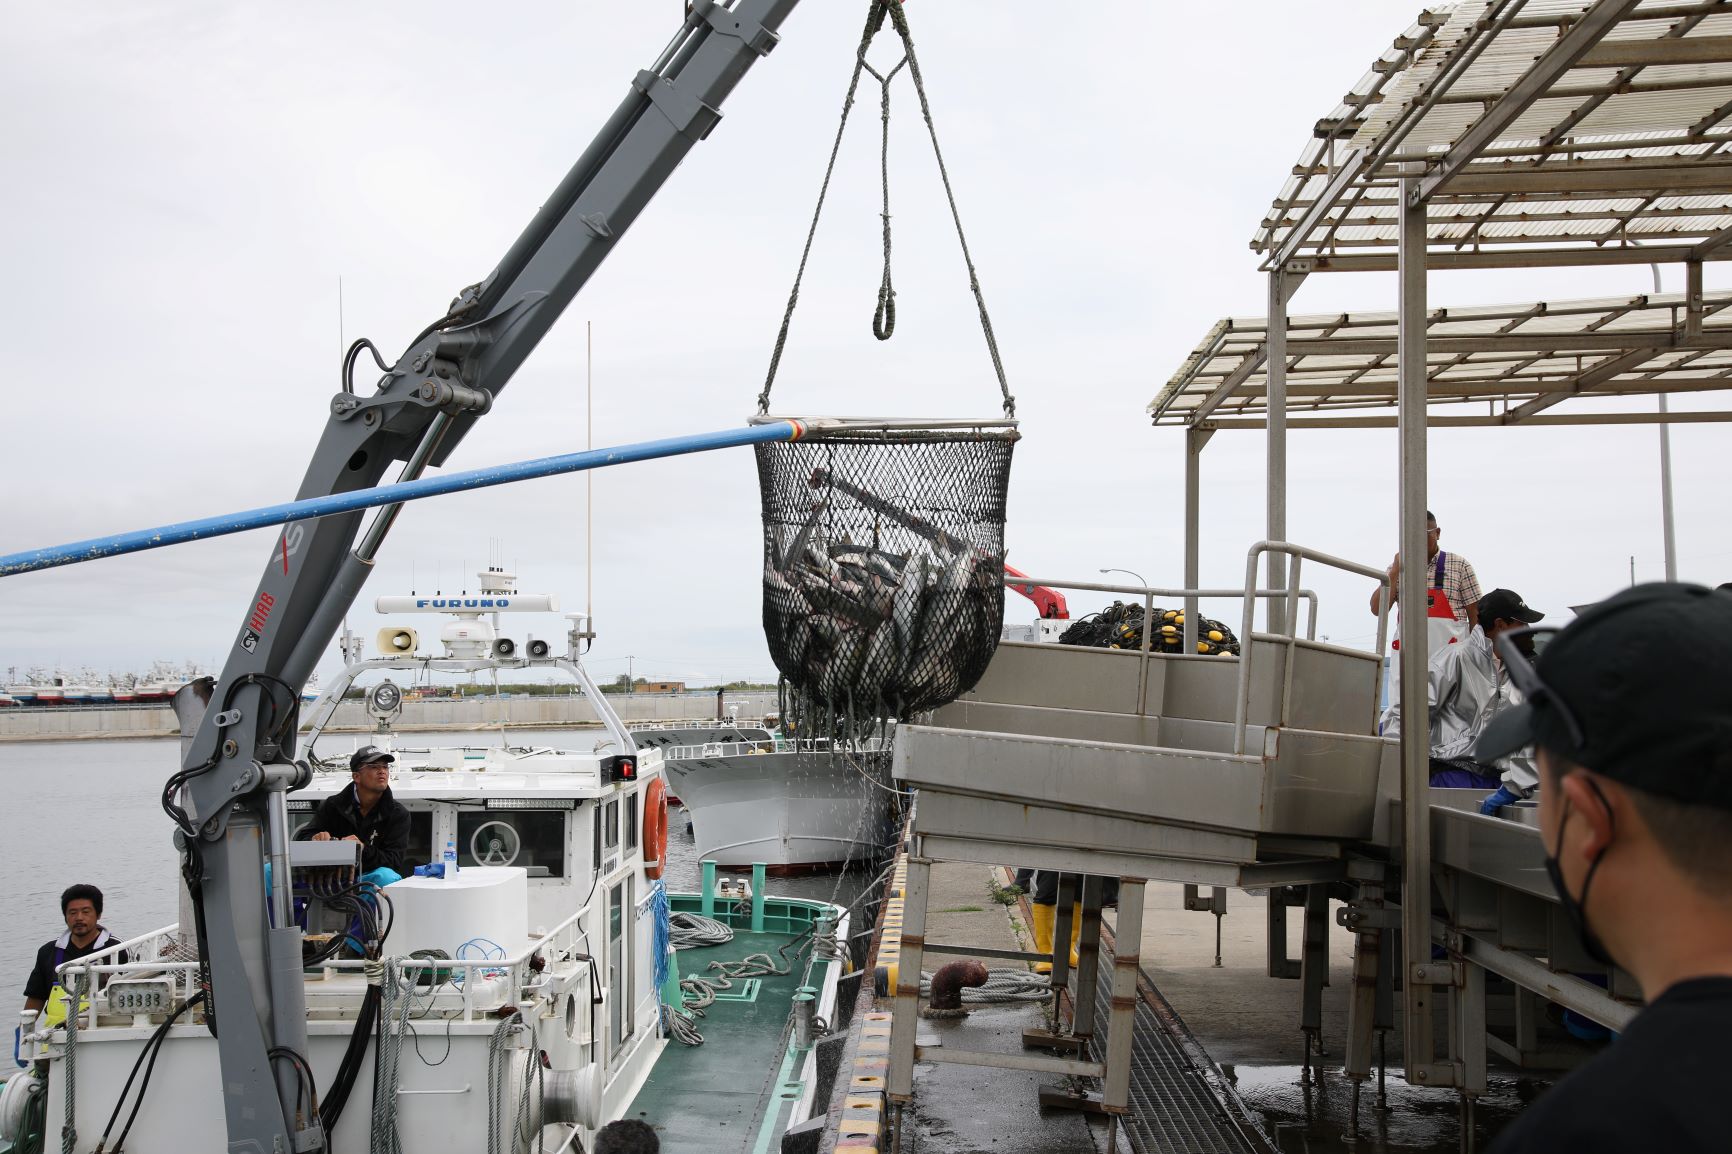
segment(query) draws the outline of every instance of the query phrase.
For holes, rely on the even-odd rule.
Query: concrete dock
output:
[[[1146,891],[1141,949],[1142,990],[1137,1024],[1138,1072],[1133,1078],[1133,1100],[1142,1104],[1110,1147],[1105,1120],[1095,1115],[1040,1108],[1036,1094],[1053,1075],[956,1065],[916,1064],[914,1101],[904,1108],[900,1154],[1019,1154],[1124,1151],[1230,1151],[1384,1154],[1429,1154],[1485,1147],[1505,1121],[1545,1085],[1514,1070],[1494,1071],[1489,1092],[1475,1102],[1470,1146],[1462,1144],[1462,1104],[1453,1090],[1410,1087],[1400,1076],[1400,1030],[1389,1032],[1385,1106],[1379,1106],[1377,1071],[1362,1087],[1357,1142],[1349,1132],[1350,1084],[1341,1073],[1353,935],[1331,919],[1320,1056],[1307,1073],[1299,1022],[1300,983],[1267,977],[1266,895],[1231,891],[1221,924],[1220,965],[1216,965],[1215,917],[1186,909],[1181,885],[1151,883]],[[1023,902],[1001,902],[1009,871],[975,864],[943,862],[932,867],[926,940],[1009,950],[1032,949]],[[838,1079],[854,1078],[849,1095],[839,1093],[822,1150],[846,1154],[889,1151],[893,1107],[881,1093],[891,999],[865,993]],[[1018,1053],[1022,1030],[1050,1024],[1048,1002],[979,1005],[962,1021],[921,1021],[918,1044]],[[894,956],[901,917],[894,899],[881,918],[876,954]],[[1288,957],[1299,956],[1302,918],[1288,918]],[[928,953],[921,968],[933,972],[955,956]],[[1104,920],[1110,932],[1117,918],[1110,910]],[[1016,964],[987,959],[990,968]],[[1162,1053],[1143,1054],[1155,1042]]]

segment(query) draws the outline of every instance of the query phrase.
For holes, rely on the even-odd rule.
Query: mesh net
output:
[[[1059,644],[1127,649],[1141,649],[1145,609],[1139,603],[1114,602],[1111,607],[1075,621],[1059,638]],[[1150,649],[1156,652],[1178,653],[1184,651],[1184,610],[1165,610],[1156,605],[1150,613]],[[1230,627],[1216,619],[1201,617],[1198,623],[1197,652],[1206,655],[1240,655],[1240,643]]]
[[[803,440],[757,445],[764,528],[764,623],[769,649],[787,687],[786,718],[809,731],[849,737],[887,718],[906,718],[954,700],[977,682],[997,646],[1003,616],[1003,531],[1014,431],[897,430],[869,432],[818,432]]]

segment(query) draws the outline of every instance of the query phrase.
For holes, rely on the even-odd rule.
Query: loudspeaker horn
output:
[[[417,631],[411,628],[401,627],[387,627],[379,630],[376,636],[377,649],[383,654],[396,655],[415,652],[418,648],[419,640]]]
[[[551,656],[551,648],[548,642],[544,640],[531,638],[527,642],[525,648],[526,656],[533,660],[546,659]]]
[[[491,651],[493,657],[501,659],[509,659],[514,657],[516,653],[516,643],[508,637],[499,637],[492,642]]]

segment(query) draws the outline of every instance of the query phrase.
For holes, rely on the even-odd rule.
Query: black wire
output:
[[[188,1008],[202,1000],[202,993],[195,993],[192,997],[175,1009],[150,1037],[136,1059],[102,1136],[102,1142],[106,1143],[107,1138],[125,1103],[128,1094],[146,1056],[155,1045],[159,1045],[169,1026]]]
[[[376,346],[369,339],[361,338],[352,343],[347,350],[342,362],[341,383],[342,391],[352,395],[355,391],[353,383],[353,368],[361,350],[365,349],[370,352],[381,373],[389,373],[393,367],[385,362]]]
[[[203,992],[198,992],[180,1005],[154,1032],[139,1055],[141,1061],[148,1051],[149,1058],[131,1110],[114,1148],[116,1154],[121,1151],[147,1093],[156,1061],[166,1040],[168,1029],[181,1014],[203,999]],[[110,1129],[125,1099],[126,1087],[109,1122]],[[103,1139],[104,1143],[109,1130],[105,1129]],[[132,1083],[129,1076],[127,1087]],[[137,1071],[136,1060],[133,1073]]]
[[[382,1000],[382,987],[375,985],[369,985],[340,1065],[330,1084],[326,1097],[319,1109],[319,1118],[327,1136],[327,1143],[335,1130],[363,1064]]]

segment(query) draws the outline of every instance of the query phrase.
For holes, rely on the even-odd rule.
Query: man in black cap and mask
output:
[[[408,872],[405,861],[411,822],[408,810],[393,797],[389,784],[389,768],[395,756],[381,747],[369,745],[358,749],[351,757],[352,782],[348,788],[321,801],[311,820],[296,833],[297,839],[324,840],[351,840],[361,843],[361,869],[367,875],[380,868],[392,870],[400,877]]]
[[[1684,1154],[1732,1149],[1732,880],[1732,595],[1689,584],[1652,584],[1632,588],[1587,609],[1547,646],[1536,665],[1523,660],[1511,637],[1499,648],[1526,701],[1495,719],[1480,739],[1476,756],[1489,761],[1531,743],[1536,747],[1540,778],[1539,815],[1547,872],[1589,954],[1625,969],[1640,983],[1647,1005],[1610,1047],[1543,1096],[1500,1135],[1492,1153],[1651,1151]]]

